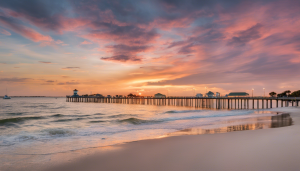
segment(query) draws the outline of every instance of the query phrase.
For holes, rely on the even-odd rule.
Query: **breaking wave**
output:
[[[98,123],[105,122],[107,121],[103,121],[99,120],[98,121],[96,120],[94,121],[90,121],[90,123]]]
[[[128,123],[136,125],[150,123],[156,123],[161,122],[163,121],[153,120],[144,120],[136,118],[132,117],[134,118],[122,119],[124,120],[118,120],[118,122],[123,123]]]
[[[129,116],[135,116],[137,115],[129,114],[120,114],[116,115],[109,116],[106,118],[117,118]]]
[[[69,130],[59,129],[47,129],[49,130],[45,130],[43,131],[52,136],[59,136],[68,135],[72,135],[76,133],[74,132]]]
[[[187,113],[194,112],[192,113],[198,112],[196,113],[200,112],[203,112],[207,110],[174,110],[176,111],[173,110],[171,111],[167,111],[164,113]]]
[[[18,118],[13,118],[1,119],[0,121],[0,125],[3,125],[11,123],[18,123],[23,122],[27,120],[33,120],[44,119],[44,117],[16,117]]]

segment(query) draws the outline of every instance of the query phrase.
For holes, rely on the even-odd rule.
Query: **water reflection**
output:
[[[289,114],[285,113],[284,114],[280,114],[272,116],[253,118],[246,119],[234,120],[218,123],[217,124],[199,128],[191,128],[182,130],[167,134],[166,136],[173,136],[188,135],[209,134],[224,133],[236,131],[252,130],[263,129],[272,128],[283,127],[292,125],[292,119]],[[225,125],[227,126],[223,126],[216,128],[214,128],[218,125]]]

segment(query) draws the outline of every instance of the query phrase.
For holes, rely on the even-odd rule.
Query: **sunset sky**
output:
[[[7,86],[9,95],[30,95],[63,96],[71,93],[74,88],[79,89],[79,94],[98,93],[105,95],[127,94],[132,93],[146,95],[152,95],[159,92],[171,96],[191,96],[195,93],[205,93],[207,87],[208,91],[219,92],[223,95],[233,91],[244,91],[250,93],[254,87],[254,95],[261,96],[265,87],[267,95],[271,90],[279,93],[288,89],[292,91],[300,89],[300,0],[141,0],[1,0],[0,5],[0,95],[4,95]]]

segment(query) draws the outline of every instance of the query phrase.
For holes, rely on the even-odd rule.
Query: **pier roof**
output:
[[[249,96],[249,94],[245,92],[232,92],[227,95],[229,96]]]

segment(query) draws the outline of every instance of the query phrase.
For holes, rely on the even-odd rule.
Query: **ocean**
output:
[[[141,140],[158,138],[175,135],[183,130],[187,130],[190,128],[198,128],[202,130],[213,130],[220,127],[225,128],[228,133],[228,126],[252,124],[252,127],[246,129],[259,129],[272,127],[272,117],[276,114],[262,110],[215,110],[197,109],[190,107],[162,106],[148,105],[102,103],[84,103],[66,102],[65,98],[56,98],[50,97],[40,98],[28,97],[26,98],[13,98],[9,100],[0,99],[0,165],[12,165],[19,162],[38,162],[42,158],[45,160],[51,158],[52,154],[63,153],[83,149],[101,147]],[[29,159],[17,156],[36,156]],[[257,125],[259,123],[265,123],[267,124]]]

